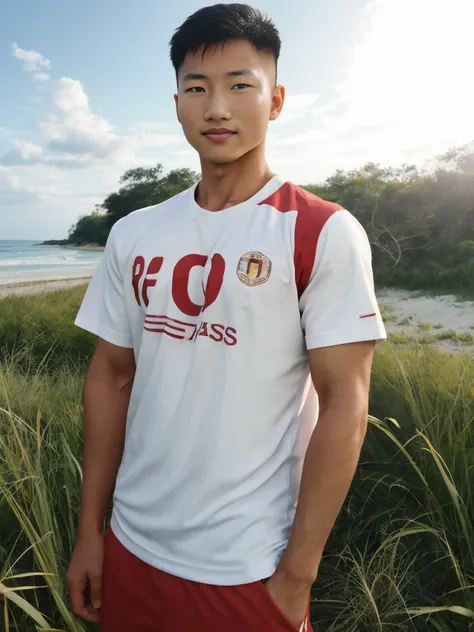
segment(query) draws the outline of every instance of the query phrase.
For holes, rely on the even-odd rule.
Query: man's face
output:
[[[187,55],[178,75],[178,93],[175,97],[178,118],[188,141],[196,150],[204,161],[219,164],[234,162],[262,143],[265,138],[269,121],[277,119],[283,105],[285,93],[283,86],[275,86],[275,62],[272,55],[259,52],[248,41],[230,41],[223,46],[219,45],[208,50],[203,59],[201,50]],[[231,134],[212,134],[209,130],[230,130]]]

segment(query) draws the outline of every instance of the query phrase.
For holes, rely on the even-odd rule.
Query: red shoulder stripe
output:
[[[276,192],[260,203],[262,205],[269,205],[279,212],[297,212],[295,228],[294,256],[295,272],[295,279],[298,290],[298,295],[301,296],[310,279],[314,264],[319,237],[326,222],[335,212],[343,209],[340,205],[326,201],[291,183],[285,182]]]

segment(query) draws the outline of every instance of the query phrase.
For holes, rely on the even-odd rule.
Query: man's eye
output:
[[[235,88],[239,88],[239,89],[251,87],[249,84],[241,83],[237,84],[236,83],[233,87],[233,89]]]
[[[204,91],[204,88],[200,87],[193,87],[188,89],[187,88],[186,92],[197,93],[197,91],[201,90]]]

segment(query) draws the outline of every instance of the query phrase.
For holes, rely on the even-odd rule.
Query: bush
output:
[[[417,339],[417,343],[426,345],[427,344],[432,344],[437,342],[437,338],[434,336],[430,334],[426,334],[426,335],[421,336]]]
[[[398,327],[399,326],[410,326],[411,324],[411,322],[409,318],[406,317],[397,322]]]
[[[418,328],[422,330],[429,331],[431,328],[431,324],[428,322],[420,321],[417,326],[418,326]]]
[[[388,340],[390,343],[398,345],[399,344],[408,344],[408,342],[412,339],[404,333],[399,333],[389,332],[388,335]]]
[[[95,243],[102,246],[106,243],[109,231],[107,216],[96,211],[89,215],[81,217],[74,226],[70,228],[68,239],[69,242],[76,245]]]
[[[396,320],[395,311],[393,307],[384,304],[380,304],[379,307],[382,318],[384,322],[393,322]]]
[[[448,330],[441,332],[436,335],[436,338],[441,341],[448,340],[458,341],[458,335],[456,331],[454,330]]]

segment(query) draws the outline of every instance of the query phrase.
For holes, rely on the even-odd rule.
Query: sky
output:
[[[0,0],[0,239],[58,239],[66,237],[70,226],[119,188],[119,177],[130,167],[162,164],[165,171],[186,166],[199,172],[199,159],[183,136],[174,108],[175,77],[169,58],[169,41],[176,28],[192,13],[207,4],[197,0],[181,0],[165,5],[165,0]],[[267,145],[268,164],[273,171],[297,184],[321,183],[337,169],[355,169],[370,161],[386,166],[398,166],[405,163],[420,165],[450,148],[474,141],[474,84],[472,80],[474,0],[255,0],[253,4],[273,19],[283,39],[278,81],[286,87],[287,97],[281,118],[270,124]]]

